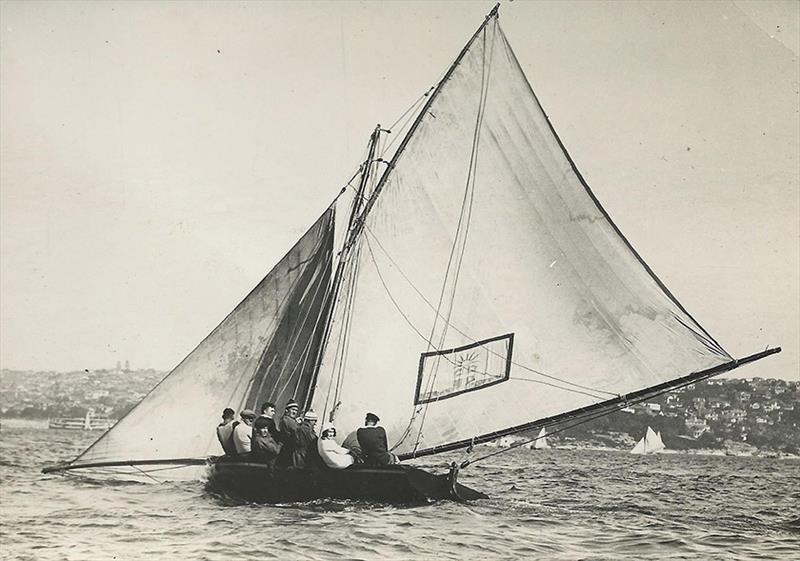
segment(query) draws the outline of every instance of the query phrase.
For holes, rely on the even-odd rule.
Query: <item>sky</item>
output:
[[[133,368],[171,369],[238,303],[327,206],[358,165],[369,134],[376,123],[390,124],[438,79],[491,8],[492,2],[0,2],[0,367],[23,370],[105,369],[128,359]],[[800,2],[522,2],[501,4],[500,22],[546,112],[582,174],[626,237],[694,317],[734,356],[746,356],[770,346],[783,346],[783,352],[732,374],[800,379]]]

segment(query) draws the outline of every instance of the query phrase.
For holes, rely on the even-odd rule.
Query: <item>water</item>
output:
[[[244,559],[518,559],[800,559],[800,460],[674,455],[639,457],[619,452],[550,450],[542,451],[515,450],[464,469],[460,481],[490,494],[492,499],[465,504],[446,501],[427,506],[402,507],[341,502],[323,502],[275,506],[236,504],[206,494],[201,483],[123,484],[110,485],[73,477],[39,475],[40,466],[73,457],[97,436],[36,428],[4,428],[0,431],[2,514],[0,558],[25,560]]]

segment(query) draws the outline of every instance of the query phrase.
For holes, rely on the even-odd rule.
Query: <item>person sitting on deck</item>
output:
[[[280,441],[282,447],[277,464],[282,467],[294,466],[294,452],[298,445],[299,439],[300,426],[297,420],[299,409],[298,403],[292,399],[287,404],[284,409],[284,413],[280,421]]]
[[[298,441],[297,446],[294,452],[293,465],[299,468],[311,468],[320,466],[320,460],[317,451],[317,443],[318,437],[315,431],[315,426],[318,419],[316,413],[312,410],[307,410],[303,416],[303,420],[298,435]]]
[[[252,424],[256,416],[252,410],[248,409],[244,409],[240,413],[241,422],[234,427],[231,438],[235,448],[236,454],[240,455],[250,453],[251,451]]]
[[[254,422],[252,438],[252,447],[251,458],[257,462],[267,464],[270,470],[274,469],[275,463],[280,451],[280,445],[271,435],[267,418],[260,416]]]
[[[219,424],[216,429],[216,433],[219,441],[226,455],[235,455],[236,453],[235,447],[231,440],[231,435],[237,423],[235,423],[235,411],[230,408],[224,408],[222,415],[222,423]]]
[[[321,437],[318,441],[317,448],[320,457],[322,461],[328,468],[337,469],[345,469],[354,463],[355,459],[348,449],[338,445],[335,439],[336,435],[336,430],[334,426],[329,425],[323,429]]]
[[[277,442],[279,441],[278,430],[274,418],[276,410],[275,403],[268,401],[263,403],[260,414],[258,419],[265,419],[267,424],[266,425],[272,438]]]
[[[363,456],[360,444],[359,443],[356,429],[349,433],[342,443],[342,447],[348,450],[350,454],[354,457],[357,463],[363,463]]]
[[[388,451],[387,436],[384,428],[377,424],[380,420],[378,416],[372,413],[366,413],[365,426],[358,429],[357,436],[364,458],[365,463],[372,465],[385,465],[397,463],[396,457]]]

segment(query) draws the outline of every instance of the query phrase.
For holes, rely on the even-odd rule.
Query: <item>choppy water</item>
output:
[[[463,470],[460,481],[490,494],[493,498],[468,504],[442,502],[416,508],[337,502],[275,506],[237,505],[205,494],[202,483],[123,484],[109,485],[74,477],[39,475],[40,466],[73,457],[91,441],[92,435],[43,429],[3,427],[0,431],[2,514],[0,558],[41,560],[226,559],[608,559],[800,559],[800,462],[794,460],[666,455],[641,458],[624,453],[556,450],[538,451],[514,450]]]

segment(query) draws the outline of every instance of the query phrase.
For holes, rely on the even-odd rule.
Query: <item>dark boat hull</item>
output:
[[[436,475],[412,466],[399,465],[372,467],[374,466],[355,465],[343,470],[323,469],[276,469],[271,471],[264,464],[230,461],[216,461],[211,464],[207,487],[210,491],[230,497],[257,503],[275,503],[300,502],[321,499],[347,499],[399,504],[423,503],[441,499],[470,500],[488,497],[484,494],[459,484],[447,475]]]

